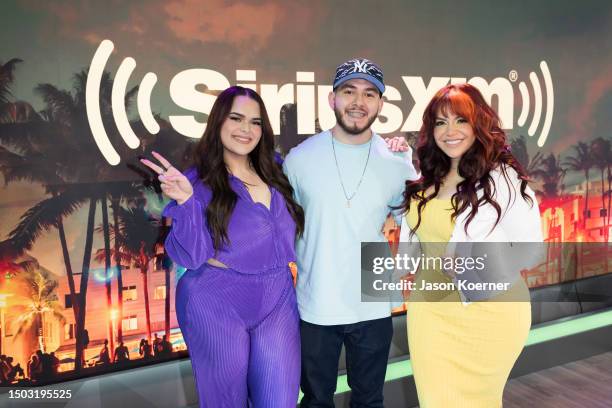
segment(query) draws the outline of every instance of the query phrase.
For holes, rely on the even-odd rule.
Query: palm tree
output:
[[[610,210],[610,188],[606,192],[604,185],[605,176],[604,174],[607,169],[608,177],[608,186],[610,186],[610,171],[612,148],[610,141],[601,137],[598,137],[591,142],[591,148],[594,162],[596,167],[600,170],[601,190],[601,205],[600,216],[602,220],[603,236],[603,247],[604,271],[608,272],[608,258],[609,224],[609,215],[607,214]],[[606,208],[606,195],[608,199],[608,204]]]
[[[72,187],[60,193],[54,193],[51,197],[44,199],[25,212],[21,217],[19,224],[9,233],[9,238],[18,248],[30,249],[38,237],[44,232],[54,227],[58,228],[66,270],[76,323],[77,355],[75,368],[79,369],[82,363],[79,352],[79,333],[83,334],[86,302],[87,285],[88,281],[91,249],[93,241],[93,227],[97,198],[92,190],[91,186],[80,186],[80,188]],[[86,194],[91,194],[87,219],[87,227],[80,285],[78,289],[76,287],[62,220],[66,217],[76,212],[85,200]],[[84,352],[81,347],[80,352]]]
[[[111,207],[113,215],[113,219],[114,253],[114,258],[117,274],[117,291],[118,313],[118,321],[123,322],[123,291],[122,268],[120,250],[120,246],[118,240],[120,235],[119,230],[118,214],[120,206],[121,198],[114,194],[111,194]],[[117,328],[117,338],[119,343],[123,341],[123,337],[122,324],[119,324]]]
[[[17,293],[23,293],[22,285],[19,278],[23,279],[23,275],[29,271],[34,270],[40,266],[37,261],[30,256],[24,254],[24,252],[17,249],[10,240],[0,241],[0,291],[13,295]],[[31,338],[21,340],[21,345],[32,350],[37,345],[32,343]],[[5,327],[0,327],[0,332],[4,331]],[[7,333],[0,333],[0,336],[4,336]],[[0,354],[5,354],[1,349]],[[4,343],[0,340],[0,346]],[[9,320],[8,324],[12,323]]]
[[[551,153],[541,160],[537,168],[533,170],[532,175],[542,183],[540,189],[536,189],[536,194],[541,197],[540,210],[543,211],[550,207],[552,216],[550,219],[548,231],[553,231],[556,218],[554,215],[562,197],[564,188],[563,182],[566,171],[560,164],[560,157]],[[554,235],[547,237],[551,244],[547,246],[547,254],[546,267],[547,275],[549,272],[549,266],[552,254],[556,259],[558,277],[562,277],[564,255],[562,250],[561,237]]]
[[[541,159],[537,168],[533,169],[532,174],[534,177],[540,180],[542,184],[541,188],[536,190],[536,194],[539,194],[544,199],[551,199],[558,198],[563,192],[564,187],[563,182],[566,172],[566,171],[560,164],[560,158],[551,153],[542,159]]]
[[[604,235],[604,242],[608,242],[608,230],[606,208],[607,210],[606,201],[606,195],[610,201],[610,193],[606,191],[604,181],[605,183],[605,173],[607,169],[609,175],[609,169],[611,162],[610,156],[612,153],[610,141],[600,137],[598,137],[591,142],[591,152],[594,164],[600,171],[601,191],[601,208],[600,215],[603,221]]]
[[[170,226],[166,224],[168,219],[164,218],[160,221],[164,224],[161,225],[157,241],[155,245],[155,251],[157,255],[162,257],[161,263],[164,270],[165,278],[164,318],[164,326],[165,334],[169,340],[170,337],[170,304],[171,290],[170,292],[171,279],[170,275],[172,270],[173,262],[165,251],[164,244],[165,239],[170,230]]]
[[[14,58],[5,63],[0,62],[0,122],[8,121],[8,109],[10,105],[10,100],[12,96],[10,87],[14,79],[14,72],[18,63],[22,62],[22,60]]]
[[[585,229],[589,208],[589,183],[590,181],[589,176],[590,170],[594,164],[593,157],[589,145],[584,142],[578,142],[578,144],[573,146],[575,155],[567,157],[564,163],[568,170],[579,172],[583,172],[586,184],[585,199],[584,209],[582,214],[583,220],[583,224],[582,228]]]
[[[612,149],[607,154],[608,159],[607,162],[607,177],[608,187],[607,192],[608,200],[607,213],[607,217],[606,224],[609,230],[610,222],[611,203],[612,199],[612,159],[609,158],[612,156]],[[612,140],[607,141],[610,142],[610,146],[612,146]]]
[[[15,334],[16,339],[33,328],[38,332],[39,345],[40,349],[45,352],[46,344],[44,334],[45,317],[50,313],[52,317],[64,324],[66,320],[62,313],[62,308],[56,293],[58,282],[52,278],[49,271],[37,265],[33,268],[27,268],[20,274],[18,278],[26,289],[27,296],[18,296],[14,305],[21,306],[25,309],[14,323],[17,327]]]
[[[3,241],[0,241],[0,271],[3,271],[0,275],[0,288],[2,288],[6,282],[17,276],[25,270],[37,266],[29,261],[23,261],[19,260],[24,251],[17,250],[10,240]]]
[[[154,247],[156,241],[159,234],[159,222],[153,218],[141,206],[124,212],[120,212],[122,241],[126,252],[136,267],[140,269],[143,282],[143,286],[145,305],[147,332],[149,342],[151,342],[151,327],[148,282],[148,273],[150,260],[155,256]]]
[[[75,316],[77,344],[76,348],[75,369],[81,369],[83,348],[82,339],[85,322],[86,298],[96,206],[98,200],[106,199],[105,180],[112,180],[117,174],[102,160],[93,141],[87,119],[85,104],[85,88],[87,75],[83,70],[74,76],[74,92],[63,91],[50,84],[41,84],[34,89],[43,99],[46,107],[40,115],[26,122],[0,124],[0,141],[4,146],[0,151],[0,168],[7,182],[22,180],[41,183],[52,197],[44,199],[23,215],[19,224],[10,234],[11,239],[21,248],[28,249],[42,232],[53,227],[58,228]],[[80,287],[76,289],[62,219],[74,213],[85,203],[89,203]],[[110,97],[112,78],[106,73],[102,77],[101,102],[104,121],[111,121]],[[126,105],[135,95],[135,87],[126,95]]]
[[[119,206],[118,213],[119,236],[114,236],[115,226],[112,226],[111,236],[113,236],[115,242],[119,244],[119,249],[118,251],[123,262],[128,262],[136,267],[140,269],[143,286],[146,319],[147,337],[151,342],[151,325],[149,299],[148,278],[149,264],[155,255],[155,247],[160,231],[159,224],[159,220],[154,218],[145,210],[143,206],[127,209]],[[105,258],[110,251],[105,248],[101,248],[96,253],[96,259],[101,260]],[[114,248],[114,252],[117,253],[117,248]]]
[[[19,223],[10,234],[11,242],[21,251],[29,249],[42,233],[57,227],[75,316],[77,345],[75,360],[75,369],[80,370],[83,350],[81,342],[85,321],[86,299],[96,206],[99,200],[102,204],[102,224],[108,224],[108,209],[105,201],[110,199],[116,238],[121,235],[117,229],[119,225],[117,214],[122,201],[134,197],[141,197],[142,185],[134,181],[133,167],[109,166],[102,158],[93,142],[87,119],[85,104],[86,71],[82,71],[74,75],[74,84],[72,92],[61,90],[50,84],[40,84],[35,90],[45,103],[45,108],[38,114],[27,103],[19,102],[22,106],[4,122],[0,121],[0,169],[7,183],[22,181],[42,184],[48,196],[23,214]],[[169,155],[179,164],[186,155],[185,138],[177,134],[167,122],[158,117],[162,129],[157,136],[146,135],[140,122],[131,123],[136,133],[143,136],[140,150],[132,151],[123,143],[114,143],[122,157],[127,158],[143,153],[153,146]],[[63,222],[65,218],[78,212],[85,204],[89,204],[80,288],[76,288]],[[109,73],[105,72],[102,77],[100,102],[103,121],[107,127],[112,142],[121,140],[114,128],[110,101],[113,80]],[[121,256],[115,241],[114,261],[117,266],[117,280],[119,320],[123,311]],[[137,91],[136,86],[127,93],[125,102],[128,109]],[[108,225],[103,228],[105,247],[110,247],[110,229]],[[3,81],[0,90],[9,89],[3,85],[12,82],[12,73],[9,81]],[[107,272],[111,266],[109,259],[104,259]],[[118,338],[122,338],[122,329],[119,325]],[[19,60],[12,61],[7,67],[15,65]],[[112,306],[107,295],[108,308]],[[10,93],[3,92],[7,99]],[[113,180],[126,180],[121,183]]]
[[[122,258],[118,238],[120,237],[118,215],[121,201],[129,201],[134,199],[133,195],[137,194],[136,199],[141,199],[140,187],[131,182],[107,182],[104,189],[108,193],[108,198],[101,198],[102,208],[102,225],[95,230],[103,234],[104,244],[104,249],[99,249],[96,253],[96,261],[100,262],[104,262],[106,278],[105,281],[106,291],[107,311],[110,316],[113,307],[112,303],[110,269],[111,271],[111,256],[113,257],[117,279],[117,299],[118,306],[117,315],[119,323],[123,321],[123,285]],[[114,341],[112,325],[112,320],[108,320],[108,336],[110,340],[110,351],[114,350]],[[107,201],[110,200],[114,221],[111,225],[108,221],[108,214]],[[117,328],[117,342],[123,341],[123,335],[122,326],[120,323]],[[110,240],[114,238],[114,245],[111,247]],[[113,228],[112,234],[109,228]]]
[[[105,263],[105,285],[106,291],[107,315],[111,317],[112,309],[111,278],[110,272],[111,268],[110,239],[110,235],[108,219],[108,215],[107,200],[105,196],[101,200],[102,209],[103,229],[104,246],[106,250],[104,259]],[[113,327],[112,319],[107,319],[107,337],[110,341],[110,350],[114,350]]]
[[[171,282],[170,274],[172,269],[173,264],[169,256],[164,252],[163,257],[163,267],[165,275],[165,281],[164,318],[164,328],[167,339],[170,339],[170,310],[171,292],[170,288]]]
[[[539,150],[531,159],[528,150],[525,136],[521,135],[518,137],[513,139],[510,144],[512,153],[514,156],[525,170],[528,175],[533,175],[532,174],[540,165],[543,157],[541,152]]]

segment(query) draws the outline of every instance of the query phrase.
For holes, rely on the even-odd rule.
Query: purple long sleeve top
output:
[[[212,237],[208,229],[205,211],[212,198],[212,191],[199,179],[196,168],[191,168],[184,173],[193,185],[193,195],[181,205],[172,200],[163,210],[162,215],[172,218],[172,226],[165,242],[166,251],[174,262],[188,269],[196,270],[201,268],[209,258],[214,258],[230,268],[242,273],[251,274],[288,265],[295,260],[295,251],[294,247],[296,227],[281,193],[270,187],[271,195],[270,210],[263,203],[255,203],[241,180],[230,174],[230,185],[238,198],[227,229],[229,245],[225,245],[215,253]]]

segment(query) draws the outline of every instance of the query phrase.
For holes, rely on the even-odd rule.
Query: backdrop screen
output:
[[[338,1],[330,2],[150,0],[104,2],[8,0],[0,4],[2,48],[0,58],[0,354],[11,359],[11,375],[1,380],[14,384],[59,381],[187,355],[175,314],[175,285],[185,269],[168,259],[162,243],[169,224],[160,214],[166,203],[153,176],[137,161],[155,149],[178,167],[187,166],[190,151],[203,133],[210,109],[218,92],[235,83],[256,89],[265,101],[281,155],[316,132],[332,127],[336,120],[327,100],[336,66],[355,56],[370,58],[382,67],[387,85],[384,108],[372,128],[383,136],[404,136],[414,145],[425,105],[437,90],[448,83],[468,82],[478,87],[500,116],[515,157],[527,168],[539,201],[544,237],[549,242],[608,242],[610,226],[611,144],[609,120],[612,109],[612,3],[605,1],[504,2],[474,1],[458,6],[455,1]],[[562,250],[550,254],[546,263],[525,274],[531,288],[603,276],[609,272],[608,250],[598,254],[581,254],[568,261]],[[397,238],[397,228],[389,222],[385,231],[391,243]]]

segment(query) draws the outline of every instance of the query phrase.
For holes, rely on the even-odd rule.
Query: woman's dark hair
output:
[[[474,143],[462,156],[458,165],[458,173],[464,180],[457,185],[457,192],[453,194],[451,201],[453,209],[451,216],[453,220],[466,209],[470,209],[464,229],[467,234],[467,228],[476,215],[480,206],[490,203],[497,212],[497,217],[494,227],[498,224],[501,217],[501,207],[493,197],[496,187],[489,172],[497,167],[501,172],[509,188],[513,188],[507,172],[508,168],[514,169],[521,180],[520,190],[522,197],[533,206],[533,200],[525,191],[528,179],[526,173],[520,164],[511,153],[498,115],[486,102],[478,89],[470,84],[456,84],[447,86],[438,91],[429,103],[423,115],[423,123],[420,130],[416,149],[421,171],[421,178],[414,181],[407,181],[402,204],[398,208],[408,212],[412,201],[417,202],[418,220],[411,233],[411,237],[420,225],[422,211],[426,204],[438,194],[441,184],[451,168],[451,160],[437,145],[434,138],[434,128],[438,112],[446,113],[451,112],[467,120],[472,127],[475,137]],[[427,195],[423,193],[433,185],[433,192]],[[483,195],[478,199],[477,191],[483,189]]]
[[[212,190],[212,200],[205,210],[209,229],[213,239],[213,243],[216,250],[229,243],[227,231],[228,225],[237,200],[237,194],[231,189],[229,181],[229,173],[223,158],[224,150],[220,135],[221,129],[231,110],[234,99],[238,96],[246,96],[258,103],[260,110],[262,134],[260,141],[249,155],[250,163],[264,183],[280,192],[286,201],[287,209],[296,224],[296,235],[301,235],[304,228],[304,210],[293,200],[293,190],[279,163],[275,160],[274,143],[274,135],[263,100],[256,92],[248,88],[233,86],[223,91],[217,98],[209,114],[205,132],[195,148],[193,158],[194,164],[201,179]]]

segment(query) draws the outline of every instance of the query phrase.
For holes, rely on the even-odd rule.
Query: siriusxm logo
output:
[[[422,114],[428,102],[439,89],[450,83],[469,83],[477,87],[490,104],[496,95],[496,108],[505,129],[513,129],[515,121],[515,95],[518,73],[514,70],[509,73],[509,78],[497,77],[489,81],[481,77],[431,77],[427,84],[421,76],[402,76],[401,81],[415,103],[407,115],[394,102],[402,101],[402,91],[387,84],[384,96],[386,100],[379,118],[373,124],[373,130],[382,135],[396,131],[418,131],[422,123]],[[331,85],[316,85],[314,72],[296,71],[296,83],[279,84],[257,84],[257,71],[236,69],[234,83],[257,91],[265,102],[275,134],[280,134],[280,110],[284,104],[297,104],[297,129],[299,134],[311,134],[315,132],[315,119],[323,130],[335,125],[335,117],[327,101],[327,96],[332,89]],[[552,122],[554,107],[554,93],[551,75],[547,63],[543,60],[540,64],[543,87],[536,72],[529,73],[529,83],[522,81],[517,85],[522,107],[515,123],[520,127],[525,126],[530,115],[531,119],[527,132],[529,136],[534,136],[540,127],[537,145],[541,147],[546,141]],[[170,81],[169,94],[175,104],[190,111],[208,114],[217,96],[198,91],[195,86],[203,85],[212,91],[221,91],[230,86],[230,81],[224,74],[209,69],[198,68],[180,71]],[[112,165],[117,165],[121,159],[110,142],[102,121],[99,103],[99,89],[103,72],[114,47],[110,40],[103,40],[93,56],[86,85],[86,106],[89,123],[96,143],[106,160]],[[115,76],[111,99],[114,120],[121,135],[127,145],[133,149],[139,146],[140,142],[129,124],[124,100],[128,81],[136,65],[133,58],[127,57],[121,63]],[[152,90],[157,82],[157,76],[149,71],[143,78],[140,84],[137,97],[137,111],[147,131],[156,135],[160,128],[153,115],[150,103]],[[196,121],[194,115],[171,115],[168,119],[174,130],[188,137],[200,138],[207,124]],[[543,111],[544,117],[541,125]]]

